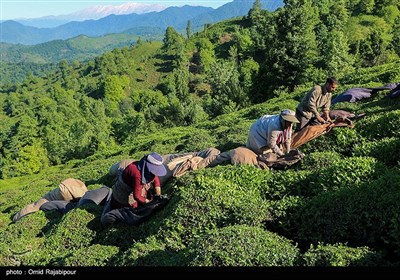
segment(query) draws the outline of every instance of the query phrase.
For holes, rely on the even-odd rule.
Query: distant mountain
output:
[[[74,13],[70,14],[71,17],[75,19],[99,19],[107,16],[113,14],[117,15],[132,14],[132,13],[141,14],[152,12],[159,12],[169,7],[161,4],[153,4],[135,3],[131,3],[127,3],[117,6],[107,5],[109,6],[95,6],[84,9]]]
[[[189,19],[193,29],[206,23],[213,23],[230,18],[246,15],[254,2],[253,0],[235,0],[216,9],[208,7],[194,6],[170,7],[160,12],[153,12],[142,14],[116,15],[112,15],[96,20],[88,20],[81,22],[70,22],[54,28],[37,28],[23,25],[14,21],[6,21],[0,24],[2,41],[8,43],[31,45],[59,39],[66,39],[82,35],[93,37],[100,36],[111,33],[121,33],[134,28],[139,31],[142,28],[158,28],[164,31],[169,25],[178,30],[184,30]],[[279,7],[283,6],[283,0],[260,0],[264,8],[272,11]]]
[[[115,48],[121,48],[125,46],[129,46],[136,43],[139,37],[143,40],[162,40],[161,30],[157,28],[142,28],[138,30],[133,29],[130,33],[110,34],[103,36],[94,38],[83,35],[66,40],[55,40],[31,46],[16,44],[0,43],[1,54],[2,62],[9,63],[35,63],[39,64],[56,63],[63,59],[71,61],[74,60],[87,60],[102,54]]]
[[[235,0],[228,3],[214,10],[204,14],[198,16],[191,19],[191,24],[194,26],[198,26],[203,25],[207,23],[213,23],[230,18],[242,16],[247,14],[254,4],[255,0]],[[260,0],[263,9],[270,11],[274,11],[278,8],[284,6],[283,0]]]
[[[99,19],[107,16],[113,14],[117,15],[132,14],[132,13],[141,14],[152,12],[159,12],[167,8],[167,6],[160,4],[155,4],[133,3],[131,2],[116,6],[109,5],[105,6],[94,6],[84,9],[78,11],[70,14],[55,16],[47,16],[38,18],[28,19],[16,19],[16,21],[24,25],[29,26],[41,28],[49,28],[56,27],[69,22],[74,21],[81,21],[93,19]]]

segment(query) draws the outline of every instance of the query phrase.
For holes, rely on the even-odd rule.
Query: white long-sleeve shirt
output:
[[[258,154],[263,154],[263,149],[261,148],[267,147],[279,155],[284,155],[278,144],[291,144],[291,137],[292,127],[289,127],[289,129],[284,130],[284,125],[285,121],[278,115],[264,115],[258,119],[251,125],[246,146],[253,151]]]

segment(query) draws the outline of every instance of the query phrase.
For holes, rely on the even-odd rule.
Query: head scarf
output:
[[[144,156],[137,164],[138,169],[141,173],[141,180],[142,184],[147,184],[154,180],[155,176],[155,175],[150,172],[147,166],[147,162],[146,160],[147,156]]]

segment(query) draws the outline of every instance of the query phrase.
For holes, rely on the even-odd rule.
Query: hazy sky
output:
[[[145,0],[120,1],[116,0],[103,1],[89,0],[0,0],[0,19],[2,20],[11,19],[34,18],[51,15],[60,15],[69,14],[85,8],[87,7],[101,5],[115,5],[115,6],[130,2],[138,3],[161,4],[168,6],[180,6],[187,5],[211,7],[216,8],[226,3],[234,1],[232,0],[204,0],[200,1],[192,0]],[[255,0],[248,0],[253,2]]]

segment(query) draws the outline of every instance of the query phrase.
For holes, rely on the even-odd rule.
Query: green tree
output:
[[[183,39],[181,35],[172,27],[168,26],[166,30],[163,40],[163,44],[162,49],[169,54],[175,55],[178,51],[183,45]]]
[[[155,106],[149,109],[148,113],[150,113],[153,120],[167,127],[185,125],[185,108],[179,99],[174,93],[170,93],[167,97],[168,101],[167,103],[160,106]]]
[[[316,37],[314,32],[314,28],[318,19],[316,8],[312,5],[311,0],[287,0],[283,9],[277,11],[275,26],[276,30],[273,37],[267,56],[266,62],[263,68],[263,72],[258,84],[258,96],[261,92],[271,94],[276,87],[283,86],[292,91],[298,85],[313,79],[315,72],[314,64],[318,54],[317,50]]]
[[[361,41],[359,49],[359,55],[361,62],[361,66],[368,67],[384,63],[385,56],[385,52],[384,41],[380,32],[376,30],[373,30],[366,39]]]
[[[206,112],[210,115],[213,116],[231,112],[240,108],[246,107],[249,103],[249,99],[248,95],[240,81],[241,76],[239,72],[236,60],[232,59],[227,61],[221,61],[214,63],[208,72],[206,80],[212,87],[211,102]]]
[[[237,53],[237,60],[241,60],[249,56],[253,53],[253,42],[251,38],[250,30],[248,29],[240,28],[235,26],[235,30],[234,30],[231,42],[232,45],[236,47]]]
[[[7,161],[2,170],[2,174],[3,178],[35,174],[45,168],[49,166],[49,161],[47,155],[47,151],[43,147],[40,141],[36,141],[30,145],[22,147],[16,155],[15,159]]]
[[[131,109],[131,110],[125,112],[123,116],[119,118],[115,118],[112,125],[115,137],[118,144],[124,144],[125,142],[129,142],[133,140],[135,136],[141,133],[145,128],[145,119],[143,113],[139,113]]]
[[[195,44],[197,48],[200,65],[200,72],[203,73],[209,70],[212,64],[216,61],[215,57],[214,46],[209,39],[205,38],[200,38]]]
[[[349,0],[347,4],[348,6],[349,11],[351,11],[352,15],[369,14],[371,14],[374,8],[375,4],[375,0]]]
[[[163,44],[162,48],[166,55],[170,56],[171,61],[174,68],[178,68],[182,66],[184,66],[188,64],[188,59],[185,54],[185,49],[184,40],[182,36],[172,27],[167,27],[166,32],[163,40]]]
[[[88,154],[92,154],[96,151],[102,147],[106,147],[112,143],[111,138],[111,117],[106,116],[106,112],[105,105],[101,100],[96,100],[92,98],[86,96],[82,96],[80,102],[79,107],[81,115],[85,118],[85,120],[89,125],[87,129],[87,139],[91,139],[90,140],[87,145]]]
[[[244,90],[249,94],[250,91],[252,87],[256,76],[257,76],[259,69],[259,64],[256,62],[251,58],[250,58],[240,62],[239,66],[240,80]]]
[[[354,59],[349,53],[349,44],[347,43],[347,39],[342,31],[334,30],[328,33],[326,45],[324,49],[324,53],[322,58],[324,67],[326,70],[326,76],[335,76],[340,78],[345,76],[353,70]]]
[[[128,87],[129,85],[129,81],[128,77],[124,76],[110,75],[112,76],[106,76],[103,86],[104,93],[104,97],[107,99],[118,103],[122,101],[125,97],[126,96],[125,91]]]
[[[187,39],[189,39],[191,35],[191,22],[192,21],[188,20],[186,30]]]
[[[391,44],[392,47],[398,56],[400,56],[400,16],[399,16],[396,21],[396,23],[393,28],[392,35],[393,33],[393,38]]]
[[[254,49],[254,59],[259,62],[263,62],[266,58],[266,54],[273,41],[273,39],[275,32],[275,22],[274,18],[276,13],[272,13],[266,10],[261,10],[261,7],[252,5],[253,7],[249,12],[248,18],[250,21],[250,34]]]

